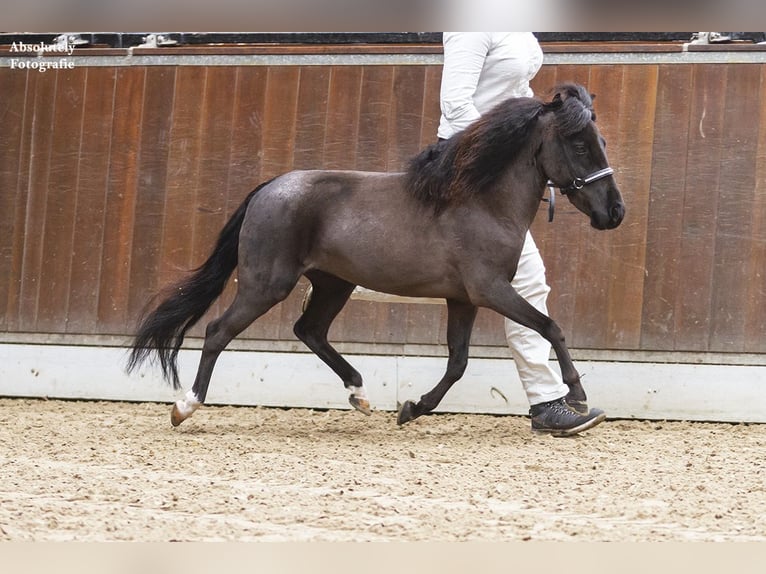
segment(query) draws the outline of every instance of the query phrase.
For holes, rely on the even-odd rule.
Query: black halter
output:
[[[548,221],[552,223],[554,215],[555,196],[554,189],[558,188],[563,195],[578,191],[587,185],[601,179],[614,174],[614,170],[610,167],[607,167],[590,174],[583,178],[575,178],[567,187],[555,185],[550,179],[547,184],[550,191],[549,198],[543,200],[549,202],[549,216]]]

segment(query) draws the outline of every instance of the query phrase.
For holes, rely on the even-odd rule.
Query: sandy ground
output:
[[[667,422],[610,421],[575,438],[561,439],[531,434],[526,417],[436,414],[397,428],[393,412],[375,412],[370,418],[351,411],[226,407],[205,407],[175,430],[169,426],[169,405],[0,399],[0,540],[25,541],[209,541],[505,541],[534,540],[557,541],[766,541],[766,426]]]

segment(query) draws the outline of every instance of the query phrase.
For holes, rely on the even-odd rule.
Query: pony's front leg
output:
[[[574,365],[567,347],[563,333],[558,325],[551,319],[546,317],[549,322],[547,329],[550,334],[550,339],[544,332],[540,332],[551,344],[556,355],[562,374],[562,380],[568,386],[569,390],[566,396],[566,403],[580,414],[587,414],[589,410],[587,406],[587,397],[580,380],[580,376]]]
[[[498,280],[475,295],[480,304],[496,311],[511,320],[537,332],[549,342],[554,350],[560,367],[563,381],[569,388],[566,401],[571,405],[581,405],[587,411],[585,392],[580,382],[580,377],[574,365],[567,347],[563,333],[555,321],[536,308],[517,292],[507,281]]]

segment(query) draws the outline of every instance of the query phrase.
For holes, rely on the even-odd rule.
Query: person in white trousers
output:
[[[445,32],[443,36],[444,60],[440,94],[441,116],[437,134],[439,139],[448,139],[465,128],[498,103],[511,97],[533,97],[530,82],[542,65],[543,53],[535,36],[530,32]],[[536,332],[506,318],[505,323],[505,336],[529,402],[532,430],[562,436],[573,435],[595,426],[606,418],[602,410],[567,404],[565,397],[568,391],[560,376],[549,364],[551,347],[549,342]],[[546,281],[544,263],[531,235],[528,231],[516,274],[511,283],[518,293],[539,310],[547,314],[546,300],[550,289]]]

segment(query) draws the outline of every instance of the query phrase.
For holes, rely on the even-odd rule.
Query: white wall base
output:
[[[577,361],[591,405],[603,408],[611,418],[748,422],[766,422],[766,366],[754,366],[585,361]],[[0,396],[171,402],[180,396],[161,379],[158,368],[146,365],[130,377],[124,373],[127,350],[111,347],[17,344],[0,344]],[[244,351],[225,351],[219,359],[208,394],[208,404],[224,404],[319,408],[349,408],[346,391],[334,373],[312,354]],[[471,360],[464,376],[449,392],[438,410],[444,412],[467,412],[501,414],[527,414],[528,406],[512,360],[477,358]],[[446,358],[432,357],[349,355],[348,359],[364,376],[373,409],[396,410],[398,403],[408,399],[416,399],[435,385],[446,368]],[[194,379],[200,351],[185,350],[180,353],[179,367],[185,391]]]

